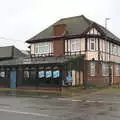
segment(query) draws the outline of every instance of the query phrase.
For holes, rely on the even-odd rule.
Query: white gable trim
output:
[[[97,28],[91,28],[87,34],[92,35],[101,35],[100,32],[97,32],[99,31],[95,29]]]

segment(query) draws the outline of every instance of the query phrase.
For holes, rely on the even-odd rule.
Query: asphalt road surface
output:
[[[101,93],[96,95],[90,96],[87,98],[83,100],[80,98],[79,97],[75,98],[76,97],[68,98],[63,98],[56,96],[52,96],[42,95],[41,97],[37,98],[24,97],[6,96],[0,96],[0,120],[120,120],[120,92],[117,93],[115,92],[111,93]]]

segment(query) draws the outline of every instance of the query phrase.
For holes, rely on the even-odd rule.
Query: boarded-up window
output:
[[[36,72],[37,71],[34,70],[30,71],[30,78],[33,80],[37,79],[36,78]]]
[[[109,76],[109,64],[105,63],[103,63],[102,66],[102,75],[105,76]]]
[[[95,62],[90,62],[90,76],[95,76]]]
[[[116,64],[115,67],[115,74],[116,76],[120,76],[120,65],[118,64]]]
[[[29,76],[29,71],[24,71],[24,79],[27,80],[29,79],[30,75]]]

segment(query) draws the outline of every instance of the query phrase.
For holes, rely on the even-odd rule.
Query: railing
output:
[[[61,57],[64,56],[62,57],[69,56],[75,56],[84,54],[85,51],[76,51],[74,52],[65,52],[63,56],[62,54]],[[47,53],[45,54],[33,54],[29,55],[32,57],[30,58],[34,58],[47,57],[53,57],[51,56],[55,57],[53,53]],[[59,57],[59,56],[58,55],[58,57]]]
[[[77,51],[76,51],[74,52],[65,52],[65,55],[69,55],[69,56],[74,55],[77,56],[75,55],[80,55],[83,54],[81,53],[86,51]]]
[[[44,54],[33,54],[29,55],[33,58],[36,57],[46,57],[53,56],[53,53],[48,53]]]

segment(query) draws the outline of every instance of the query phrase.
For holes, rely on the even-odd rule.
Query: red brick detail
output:
[[[8,88],[8,85],[0,85],[0,88]]]
[[[36,86],[17,86],[17,89],[24,89],[31,90],[35,90],[36,88]]]
[[[64,55],[65,45],[64,40],[62,39],[58,40],[53,40],[53,51],[55,56],[63,56]],[[61,36],[65,34],[66,30],[65,27],[66,29],[66,25],[64,24],[57,24],[59,25],[54,25],[53,28],[53,36]]]
[[[53,49],[54,47],[53,51],[55,56],[63,56],[64,54],[65,45],[64,44],[64,40],[53,40]]]
[[[54,91],[58,90],[57,91],[61,90],[61,87],[57,86],[49,86],[45,85],[47,86],[18,86],[17,89],[30,90],[56,90]]]
[[[98,62],[95,62],[95,76],[90,76],[90,74],[88,74],[88,80],[87,78],[88,82],[87,83],[91,85],[108,85],[109,83],[109,76],[103,76],[102,73],[102,64]],[[89,67],[90,69],[89,63],[90,63],[88,60],[88,72],[90,71]]]
[[[66,25],[64,24],[57,24],[59,25],[54,25],[53,28],[53,35],[56,36],[60,36],[65,34],[66,30],[65,27],[66,29]]]
[[[114,79],[113,84],[120,84],[120,76],[114,76]]]

